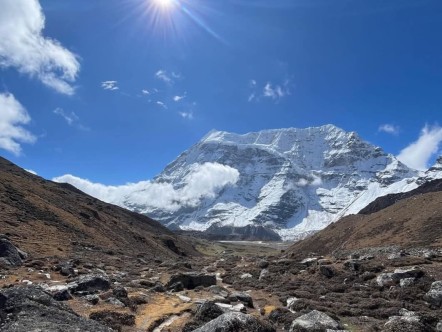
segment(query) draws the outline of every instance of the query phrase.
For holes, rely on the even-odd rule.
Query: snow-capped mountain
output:
[[[250,230],[250,226],[263,226],[276,232],[284,239],[298,238],[324,227],[343,216],[357,212],[376,198],[385,194],[410,190],[417,187],[418,179],[442,177],[442,158],[425,174],[409,168],[380,148],[365,142],[354,132],[346,132],[332,125],[303,129],[285,129],[269,130],[241,135],[226,132],[212,131],[199,142],[181,155],[154,179],[154,183],[171,185],[176,190],[186,187],[196,165],[215,164],[237,170],[239,177],[216,188],[211,195],[203,195],[193,204],[183,204],[172,210],[159,209],[139,200],[131,200],[132,195],[127,195],[122,204],[134,210],[147,214],[172,228],[217,232],[231,232],[240,229]],[[136,193],[138,197],[143,197],[143,188]]]

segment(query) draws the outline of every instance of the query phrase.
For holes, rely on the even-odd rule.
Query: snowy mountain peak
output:
[[[99,197],[107,201],[148,215],[172,228],[205,231],[221,234],[241,234],[273,238],[294,239],[303,237],[322,228],[346,215],[356,213],[380,196],[392,193],[409,191],[426,181],[442,177],[442,157],[426,173],[411,169],[383,150],[364,141],[355,132],[347,132],[333,125],[300,129],[294,128],[266,130],[244,134],[238,134],[214,130],[168,165],[154,180],[119,187],[97,188]],[[92,184],[76,179],[65,177],[59,180],[66,180],[93,195],[88,189]]]
[[[155,178],[156,182],[169,184],[175,188],[181,188],[187,185],[185,181],[194,166],[206,163],[216,163],[238,171],[239,176],[236,182],[221,188],[213,195],[202,198],[198,205],[181,207],[173,213],[167,213],[144,204],[130,205],[134,209],[148,214],[172,228],[177,227],[184,229],[219,231],[224,232],[251,226],[263,226],[271,229],[285,239],[292,238],[323,228],[339,216],[356,212],[384,192],[399,190],[412,184],[402,182],[395,187],[390,187],[406,178],[417,177],[417,171],[410,169],[380,148],[363,141],[355,132],[347,132],[333,125],[301,129],[293,128],[266,130],[244,134],[238,134],[214,130],[210,132],[199,142],[182,154]]]

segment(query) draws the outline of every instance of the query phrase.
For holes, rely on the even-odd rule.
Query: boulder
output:
[[[220,286],[214,285],[209,287],[209,291],[214,294],[218,295],[225,298],[228,297],[229,293],[229,291],[225,288]]]
[[[324,313],[316,310],[314,310],[309,313],[302,316],[294,320],[290,328],[290,332],[318,331],[325,331],[328,329],[339,329],[339,323]]]
[[[259,262],[258,260],[257,266],[262,269],[264,269],[268,268],[269,264],[269,262],[265,260],[260,260]]]
[[[358,260],[348,260],[343,263],[344,268],[345,268],[351,271],[359,271],[361,267],[361,262]]]
[[[328,278],[332,278],[336,273],[335,269],[331,266],[327,265],[321,265],[319,269],[319,272],[323,275]]]
[[[247,311],[246,307],[242,303],[235,305],[228,304],[224,303],[214,303],[224,312],[222,313],[231,312],[241,312],[246,313]]]
[[[393,273],[381,273],[376,279],[376,281],[377,285],[381,287],[387,286],[393,286],[396,284],[396,280],[393,277]]]
[[[432,305],[436,307],[441,307],[442,305],[442,281],[436,281],[432,283],[432,284],[429,291],[428,291],[424,297],[424,299]]]
[[[396,269],[392,275],[392,278],[399,281],[399,280],[407,278],[419,278],[423,276],[424,274],[424,272],[422,270],[415,267],[408,269]]]
[[[235,292],[236,293],[232,293],[228,298],[229,301],[234,302],[241,302],[248,306],[250,308],[254,308],[253,301],[252,297],[248,294],[247,293]]]
[[[315,257],[313,258],[307,258],[301,261],[300,263],[306,266],[311,266],[316,264],[318,260],[319,259]]]
[[[12,266],[20,266],[23,264],[23,260],[27,257],[27,254],[20,250],[15,246],[5,237],[0,237],[0,265],[5,264],[3,265]]]
[[[110,282],[107,276],[103,275],[90,274],[86,275],[80,277],[75,281],[69,284],[68,285],[68,289],[74,294],[82,295],[93,294],[102,291],[106,291],[110,289]]]
[[[441,321],[437,324],[436,329],[437,332],[442,332],[442,321]]]
[[[243,331],[264,332],[275,332],[275,329],[270,325],[259,320],[253,316],[247,314],[234,312],[229,312],[231,313],[226,313],[207,323],[201,327],[192,332],[212,332],[216,331],[231,332]]]
[[[111,329],[95,321],[86,319],[78,315],[66,305],[53,299],[51,295],[40,288],[36,286],[18,286],[6,289],[0,291],[0,331],[22,332],[37,331],[53,331],[76,332],[80,331],[89,332],[112,332]]]
[[[58,301],[67,301],[72,299],[72,297],[70,293],[67,289],[62,289],[64,290],[57,291],[57,292],[53,294],[53,298]]]
[[[270,273],[268,269],[262,269],[259,276],[259,280],[262,280],[268,277],[269,275],[270,277]]]
[[[169,281],[165,287],[169,289],[173,285],[177,283],[181,282],[185,289],[194,289],[199,286],[208,287],[216,284],[216,276],[212,275],[197,273],[189,272],[191,273],[181,273],[172,275]]]

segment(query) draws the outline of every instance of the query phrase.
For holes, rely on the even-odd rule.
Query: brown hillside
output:
[[[142,257],[167,257],[172,258],[181,255],[191,255],[196,254],[195,250],[187,243],[157,222],[147,217],[100,201],[88,195],[69,185],[55,183],[29,173],[6,160],[0,157],[0,233],[6,234],[18,247],[34,256],[48,256],[71,257],[72,253],[87,252],[127,255],[142,255]]]
[[[395,245],[405,248],[416,247],[442,247],[442,192],[433,192],[431,193],[421,194],[401,200],[394,204],[377,212],[367,215],[352,215],[346,217],[308,238],[295,244],[288,251],[295,254],[306,254],[312,252],[320,254],[329,254],[336,250],[350,250],[374,247],[381,247]]]

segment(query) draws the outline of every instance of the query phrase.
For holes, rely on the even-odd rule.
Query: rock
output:
[[[112,332],[111,329],[95,321],[86,319],[79,316],[66,305],[53,299],[51,295],[40,288],[35,286],[18,286],[6,289],[0,291],[0,331],[23,332],[38,331],[89,332]]]
[[[107,303],[109,303],[115,306],[122,307],[126,306],[125,305],[125,303],[124,303],[118,299],[114,297],[111,297],[104,301]]]
[[[53,294],[53,298],[57,301],[67,301],[72,299],[70,292],[66,289],[63,290],[57,291],[57,292]]]
[[[432,284],[429,291],[428,291],[424,297],[424,299],[432,305],[436,307],[441,307],[442,305],[442,281],[436,281],[432,283]]]
[[[246,293],[234,292],[236,293],[232,293],[228,298],[229,301],[234,302],[241,302],[245,304],[250,308],[254,308],[253,301],[252,297],[248,294]]]
[[[99,299],[98,295],[86,295],[85,298],[90,304],[95,305],[99,303],[100,297]]]
[[[442,332],[442,321],[441,321],[437,324],[436,328],[436,332]]]
[[[268,269],[264,269],[262,270],[261,270],[259,278],[259,280],[262,280],[269,276],[269,272],[270,273]]]
[[[331,266],[325,265],[321,265],[319,269],[319,272],[323,275],[328,278],[332,278],[336,273],[335,269]]]
[[[406,278],[419,278],[423,276],[424,274],[425,273],[421,270],[415,267],[414,267],[410,269],[396,269],[392,275],[392,278],[399,281],[400,280]]]
[[[224,297],[224,298],[228,297],[229,293],[229,292],[226,288],[215,285],[209,287],[209,291],[214,294]]]
[[[66,276],[75,276],[76,274],[73,264],[69,261],[62,263],[55,266],[55,271],[58,271],[61,275]]]
[[[266,269],[269,265],[269,262],[265,260],[260,260],[257,264],[258,267],[262,269]]]
[[[361,262],[357,260],[348,260],[343,263],[344,268],[345,268],[351,271],[359,271],[361,266]]]
[[[213,302],[209,301],[205,302],[199,306],[195,315],[195,319],[201,321],[205,323],[218,317],[224,313],[222,309]]]
[[[193,300],[191,298],[183,295],[178,294],[180,295],[177,295],[180,300],[185,303],[189,303]]]
[[[219,302],[215,303],[223,312],[223,313],[230,312],[241,312],[246,313],[247,311],[246,307],[242,303],[240,304],[234,305],[223,303],[217,303]]]
[[[69,290],[74,294],[84,295],[96,293],[102,291],[106,291],[110,289],[110,282],[107,276],[101,275],[89,274],[91,275],[86,275],[79,277],[76,281],[69,284],[68,285]]]
[[[295,310],[293,310],[293,307],[296,302],[300,300],[299,299],[295,297],[291,297],[287,299],[287,309],[291,311],[291,312],[295,312]]]
[[[104,311],[100,311],[91,313],[89,317],[91,319],[99,322],[115,330],[120,331],[123,326],[135,326],[135,317],[133,314],[117,312],[113,311],[106,310]]]
[[[166,292],[166,288],[159,282],[157,282],[157,284],[151,288],[150,287],[150,291],[159,292],[157,293],[162,293]]]
[[[184,290],[184,286],[182,282],[177,282],[173,284],[169,286],[168,285],[168,290],[174,292],[179,292]]]
[[[396,284],[396,282],[393,278],[393,273],[381,273],[376,279],[376,281],[377,285],[381,287],[387,286],[392,286]]]
[[[403,287],[408,287],[412,285],[416,282],[416,279],[414,278],[405,278],[400,280],[400,287],[405,288]]]
[[[229,332],[245,331],[262,332],[275,332],[274,328],[267,324],[250,315],[242,313],[230,312],[231,313],[226,313],[211,321],[199,328],[194,330],[194,332],[212,332],[216,331]]]
[[[319,258],[307,258],[303,260],[299,263],[306,265],[304,266],[311,266],[317,263],[318,259]]]
[[[314,310],[309,313],[302,316],[294,320],[290,328],[290,332],[305,331],[325,331],[328,329],[339,329],[339,324],[334,320],[326,314],[316,310]]]
[[[249,273],[245,273],[241,275],[240,278],[241,279],[245,279],[254,277]]]
[[[332,261],[328,259],[320,259],[316,262],[318,262],[318,265],[331,265],[332,263]]]
[[[269,315],[268,317],[270,321],[283,325],[284,329],[288,331],[290,328],[291,324],[295,318],[296,317],[292,312],[285,308],[277,308],[273,310],[272,310]]]
[[[169,289],[173,285],[180,281],[185,289],[193,289],[199,286],[208,287],[216,284],[216,276],[212,275],[202,274],[190,272],[191,273],[183,273],[172,275],[169,281],[165,287]]]
[[[115,298],[116,298],[120,300],[127,299],[128,297],[128,293],[126,289],[122,286],[118,286],[114,288],[112,292]]]
[[[0,237],[0,265],[3,264],[9,266],[21,266],[23,263],[23,259],[27,258],[27,254],[22,251],[21,251],[11,243],[8,239],[4,237]]]

